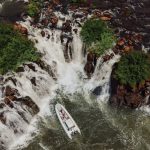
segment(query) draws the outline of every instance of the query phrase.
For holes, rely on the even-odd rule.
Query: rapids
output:
[[[5,110],[0,109],[1,112],[3,112],[6,119],[6,125],[0,122],[0,137],[1,149],[15,150],[19,149],[28,150],[74,150],[85,150],[116,149],[114,150],[127,149],[146,150],[150,149],[150,143],[149,139],[150,129],[150,121],[148,115],[139,110],[135,111],[130,111],[125,109],[119,110],[113,108],[107,104],[110,96],[110,78],[112,70],[112,66],[119,61],[120,57],[118,54],[112,59],[104,63],[101,56],[98,60],[96,68],[94,73],[90,79],[87,76],[84,71],[84,66],[86,62],[86,57],[84,54],[84,45],[81,39],[79,32],[76,34],[72,31],[71,35],[65,35],[68,36],[72,36],[73,40],[70,44],[71,48],[71,52],[68,52],[70,57],[66,60],[64,56],[65,46],[67,41],[66,38],[62,44],[60,40],[61,32],[59,29],[62,25],[63,21],[60,19],[58,24],[57,29],[46,28],[42,29],[36,28],[30,25],[30,18],[28,17],[25,22],[19,22],[29,30],[29,37],[35,44],[35,46],[42,55],[42,59],[50,68],[53,73],[53,75],[47,71],[40,68],[37,64],[33,63],[35,67],[36,72],[32,71],[29,67],[25,66],[25,71],[21,73],[9,73],[3,78],[14,77],[16,80],[16,86],[10,81],[6,84],[17,89],[22,96],[30,96],[40,109],[40,111],[34,118],[24,107],[24,109],[17,103],[14,104],[15,110],[5,106]],[[82,136],[72,141],[69,140],[63,131],[56,117],[54,110],[54,106],[56,102],[62,103],[74,118],[81,130]],[[74,22],[72,14],[71,10],[67,16],[57,12],[54,12],[58,18],[63,18],[68,19],[72,21],[72,28],[75,29],[81,30],[77,23]],[[99,96],[92,95],[92,91],[97,87],[101,87],[100,94]],[[32,85],[30,80],[32,77],[36,77],[36,86]],[[43,37],[41,35],[42,30],[51,37],[48,40],[47,36]],[[22,111],[24,118],[17,113]],[[107,53],[112,53],[112,50],[108,50]],[[0,91],[0,97],[2,97],[1,90]]]

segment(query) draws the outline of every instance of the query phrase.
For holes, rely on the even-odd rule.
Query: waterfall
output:
[[[102,62],[102,57],[99,58],[95,71],[91,79],[87,79],[88,77],[84,71],[84,67],[86,62],[86,57],[84,57],[83,49],[84,47],[80,36],[80,32],[81,28],[76,23],[72,24],[72,28],[78,30],[77,34],[72,31],[71,35],[66,35],[65,34],[63,44],[60,39],[62,33],[59,29],[62,25],[63,21],[59,20],[57,27],[58,29],[51,30],[50,28],[41,29],[30,25],[30,18],[27,18],[25,22],[19,22],[23,26],[27,28],[29,32],[29,38],[34,42],[37,49],[42,55],[42,60],[48,67],[49,65],[49,70],[44,70],[36,64],[32,63],[35,68],[35,72],[27,65],[24,66],[24,72],[16,73],[9,73],[4,76],[4,80],[10,77],[16,79],[16,85],[11,81],[6,82],[2,87],[9,86],[18,90],[22,97],[29,96],[40,109],[39,113],[33,117],[29,110],[25,107],[16,102],[13,103],[13,109],[7,106],[0,110],[6,120],[5,125],[0,121],[0,141],[6,149],[15,149],[19,148],[23,145],[28,144],[28,141],[33,138],[33,133],[38,135],[38,130],[37,123],[40,118],[45,118],[45,116],[52,116],[53,112],[51,111],[50,104],[53,100],[57,94],[56,92],[59,88],[66,94],[72,94],[78,92],[83,92],[85,96],[90,97],[91,91],[94,90],[97,86],[101,86],[102,90],[100,95],[97,99],[100,104],[102,100],[103,101],[108,101],[110,93],[109,91],[110,83],[110,77],[112,69],[113,64],[119,60],[120,56],[116,55],[110,60],[106,62]],[[67,39],[68,36],[70,36],[74,39],[69,43],[70,51],[67,52],[68,58],[64,56]],[[63,18],[73,20],[72,16],[72,12],[69,12],[69,15],[64,15],[60,13],[56,12],[57,18]],[[49,38],[41,36],[41,30],[51,37]],[[36,87],[31,82],[32,77],[36,79]],[[113,53],[111,49],[106,53]],[[1,91],[0,93],[0,97],[2,97]],[[3,98],[0,99],[3,101]]]

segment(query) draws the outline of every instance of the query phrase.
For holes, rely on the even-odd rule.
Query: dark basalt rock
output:
[[[95,53],[91,52],[90,51],[87,55],[87,61],[85,65],[84,69],[88,77],[89,77],[94,73],[97,62],[98,57]]]
[[[85,71],[90,78],[91,74],[95,73],[94,72],[94,68],[95,70],[93,63],[87,62],[84,68]]]
[[[5,82],[11,81],[16,87],[17,83],[16,85],[17,81],[16,79],[12,77],[9,77],[5,79]]]
[[[72,30],[71,21],[70,20],[66,20],[65,24],[64,22],[63,25],[62,31],[65,32],[71,32]]]
[[[50,21],[52,25],[52,27],[56,27],[56,26],[58,22],[58,18],[54,15],[52,17],[51,15]]]
[[[40,69],[46,70],[44,71],[48,72],[49,75],[53,77],[53,79],[56,79],[56,77],[50,65],[45,64],[42,60],[37,61],[35,63],[40,67],[42,68]]]
[[[32,113],[34,115],[38,113],[39,112],[39,108],[33,101],[29,96],[25,96],[27,97],[19,98],[15,101],[18,101],[22,103],[27,106],[28,106],[28,107]]]
[[[102,88],[103,87],[99,86],[95,88],[92,93],[97,96],[99,96],[101,94]]]
[[[94,58],[94,53],[90,52],[87,54],[87,61],[89,62],[93,62]]]
[[[36,86],[36,78],[34,77],[32,78],[30,79],[32,80],[30,80],[33,85]]]
[[[45,37],[45,33],[46,32],[42,31],[41,32],[42,37]]]
[[[27,65],[32,71],[36,72],[35,66],[32,64],[24,64]]]
[[[104,62],[108,61],[114,57],[114,54],[113,53],[109,55],[110,54],[108,54],[104,56],[103,57],[103,62]]]
[[[6,86],[5,91],[5,96],[14,96],[17,92],[17,90],[16,89],[12,89],[10,86]]]
[[[137,85],[134,89],[130,87],[127,85],[120,85],[118,81],[113,77],[114,71],[115,70],[113,70],[111,78],[111,91],[110,104],[120,107],[127,107],[132,108],[134,109],[144,105],[149,105],[150,103],[150,98],[147,101],[147,97],[150,97],[150,90],[150,86],[147,86],[147,82],[149,85],[150,81],[145,81],[145,84],[139,85]]]
[[[2,109],[6,106],[5,105],[4,103],[0,103],[0,109]]]
[[[39,108],[38,107],[31,98],[27,96],[25,97],[21,97],[17,90],[13,88],[9,87],[11,86],[6,86],[4,92],[4,97],[1,103],[0,104],[0,108],[2,109],[7,106],[11,107],[9,108],[17,109],[15,108],[14,108],[14,104],[15,102],[19,102],[20,104],[20,106],[25,105],[26,105],[27,109],[29,109],[32,115],[34,115],[38,113],[39,112]],[[1,119],[1,115],[0,117],[0,121],[4,121],[2,120]],[[36,79],[34,78],[31,80],[35,80]],[[36,84],[36,82],[34,81],[35,83],[33,84]]]
[[[4,99],[4,103],[11,108],[15,107],[14,106],[12,101],[16,99],[15,98],[14,96],[9,97],[11,96],[7,97]]]
[[[0,121],[4,124],[6,124],[6,119],[4,115],[4,112],[1,112],[0,115]]]
[[[17,102],[18,102],[22,105],[26,105],[27,108],[31,113],[33,115],[37,114],[39,112],[39,108],[38,107],[31,98],[27,96],[25,97],[19,97],[18,99],[17,95],[18,95],[16,91],[18,90],[12,88],[8,86],[7,86],[5,90],[5,96],[3,102],[4,103],[0,103],[0,108],[5,108],[3,107],[9,106],[10,108],[17,109],[15,108],[14,107],[14,103]],[[4,121],[3,122],[5,121],[1,119],[2,117],[0,116],[0,121]]]

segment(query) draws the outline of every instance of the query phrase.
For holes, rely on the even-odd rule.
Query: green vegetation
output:
[[[27,7],[27,12],[29,16],[34,17],[37,15],[38,15],[39,11],[40,12],[42,1],[38,0],[30,0],[30,1]]]
[[[83,42],[85,42],[88,46],[90,50],[100,55],[104,53],[104,52],[110,48],[112,48],[114,41],[115,43],[115,38],[113,33],[111,29],[106,26],[108,25],[104,22],[98,19],[90,19],[88,20],[87,20],[83,26],[82,30],[81,31],[81,36],[83,40]]]
[[[110,32],[104,32],[101,36],[101,40],[92,45],[90,48],[93,52],[99,55],[100,55],[104,54],[105,51],[112,47],[115,40],[114,41],[113,34]]]
[[[139,84],[143,82],[143,80],[150,78],[150,57],[144,53],[140,52],[135,52],[134,50],[134,52],[127,54],[123,56],[118,64],[118,65],[115,72],[115,78],[122,84],[126,85],[130,85],[131,87],[135,87],[137,83],[138,84]]]
[[[19,33],[18,32],[13,30],[13,26],[11,25],[0,23],[0,60],[0,74],[4,74],[9,71],[12,70],[16,70],[18,66],[25,62],[30,61],[35,61],[39,59],[39,55],[36,51],[36,49],[31,41],[30,41],[25,37],[24,37]]]

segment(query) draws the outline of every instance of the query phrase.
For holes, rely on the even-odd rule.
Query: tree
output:
[[[81,31],[81,35],[83,42],[85,42],[87,46],[88,46],[90,50],[100,55],[104,53],[104,52],[110,48],[112,48],[114,41],[115,43],[115,38],[113,33],[111,29],[107,26],[106,22],[102,21],[98,19],[91,19],[87,20],[83,26]]]
[[[35,61],[39,59],[40,58],[38,52],[37,54],[36,48],[35,48],[33,43],[25,37],[24,37],[18,32],[13,30],[13,26],[12,25],[0,23],[0,60],[0,74],[4,74],[9,71],[14,70],[14,71],[23,63],[29,61]]]
[[[132,87],[136,86],[136,84],[139,84],[143,82],[143,80],[148,80],[146,79],[150,78],[150,57],[144,53],[142,52],[138,52],[134,51],[131,53],[127,54],[123,56],[118,64],[116,69],[115,72],[115,77],[121,84],[126,85],[130,85]]]

